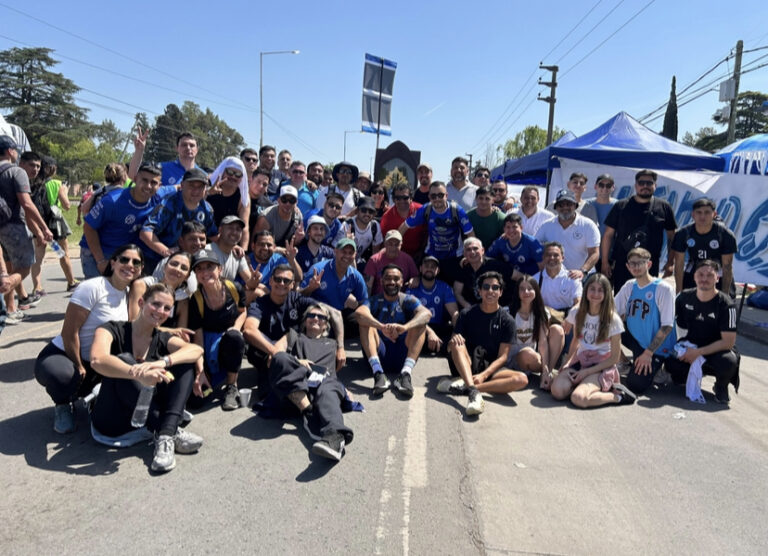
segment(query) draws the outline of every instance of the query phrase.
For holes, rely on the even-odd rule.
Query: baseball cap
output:
[[[199,181],[203,182],[207,184],[209,183],[208,175],[202,170],[198,168],[193,168],[186,171],[183,176],[182,182],[189,181]]]
[[[245,225],[245,222],[240,218],[236,215],[226,215],[220,222],[220,224],[223,225],[234,223],[239,223],[244,229]]]
[[[375,201],[371,198],[366,196],[362,196],[359,200],[357,204],[357,209],[363,208],[375,210]]]
[[[283,185],[280,189],[279,197],[287,196],[291,196],[297,199],[298,195],[296,188],[290,185]]]
[[[336,249],[342,249],[347,246],[352,246],[356,251],[356,245],[353,239],[349,238],[341,238],[336,244]]]
[[[555,206],[562,201],[568,201],[578,205],[575,196],[571,191],[567,189],[563,189],[557,193],[556,199],[554,204]]]
[[[422,163],[417,166],[416,171],[417,173],[421,168],[425,168],[432,172],[432,168],[430,164],[426,163]]]
[[[385,242],[391,239],[395,239],[399,241],[400,242],[402,242],[402,236],[400,232],[398,230],[392,229],[387,232],[385,236]]]
[[[193,258],[192,269],[204,262],[210,262],[215,264],[221,266],[220,262],[218,258],[211,249],[203,249],[194,254]]]
[[[5,151],[9,149],[19,149],[19,147],[15,140],[11,136],[7,135],[0,135],[0,151]]]
[[[433,262],[439,266],[440,262],[437,258],[431,255],[427,255],[422,258],[421,263],[428,262]]]
[[[314,224],[321,224],[327,229],[329,228],[328,227],[327,223],[324,218],[316,214],[310,217],[307,222],[307,230]]]

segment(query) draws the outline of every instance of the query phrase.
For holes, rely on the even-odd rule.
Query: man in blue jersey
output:
[[[428,238],[425,254],[433,256],[440,260],[443,273],[447,280],[453,281],[458,261],[463,252],[462,234],[467,237],[475,237],[471,224],[464,209],[452,201],[448,203],[446,187],[442,181],[435,181],[430,186],[430,202],[424,205],[413,215],[408,217],[399,228],[400,233],[404,236],[408,229],[415,226],[427,224]]]
[[[196,157],[198,150],[197,140],[190,132],[184,132],[176,138],[176,149],[178,156],[177,160],[160,163],[162,171],[161,185],[178,185],[183,179],[185,172],[194,168],[199,168],[196,163]],[[142,165],[143,156],[150,130],[143,131],[139,126],[134,141],[135,150],[129,165],[128,177],[134,179],[139,169]]]
[[[650,252],[643,248],[634,248],[628,253],[626,265],[633,278],[626,282],[615,297],[616,311],[625,319],[626,329],[622,334],[622,344],[633,352],[633,364],[627,378],[626,386],[634,393],[639,395],[648,389],[667,358],[674,355],[674,345],[676,341],[676,335],[674,331],[674,303],[675,295],[673,287],[662,279],[651,276],[650,271],[652,264]]]
[[[303,273],[307,273],[312,265],[316,264],[324,260],[332,259],[334,255],[333,249],[323,243],[328,233],[328,226],[324,218],[319,215],[315,215],[308,218],[307,222],[306,241],[299,246],[296,259]]]
[[[425,327],[431,317],[429,310],[422,306],[415,296],[401,292],[403,284],[403,272],[397,265],[391,264],[383,268],[382,277],[383,293],[374,295],[357,309],[355,313],[360,327],[361,344],[373,372],[374,380],[373,395],[381,395],[391,386],[385,372],[400,368],[400,374],[395,380],[395,387],[401,395],[410,398],[414,393],[411,377],[411,373],[417,361],[425,340]]]
[[[83,226],[83,237],[80,242],[81,254],[81,262],[86,279],[101,275],[106,267],[109,259],[116,248],[127,243],[139,243],[140,230],[146,219],[163,198],[177,193],[174,186],[161,187],[161,170],[158,165],[143,164],[136,174],[134,187],[114,190],[102,196],[93,206],[85,218]]]
[[[341,222],[339,219],[344,201],[344,197],[341,194],[332,192],[326,195],[322,208],[311,210],[307,212],[307,216],[305,222],[309,223],[309,219],[316,215],[322,217],[325,221],[327,226],[326,235],[322,243],[332,248],[334,247],[334,241],[341,227]]]
[[[543,248],[540,242],[534,237],[523,232],[522,217],[516,213],[511,213],[504,218],[504,234],[494,242],[488,251],[488,256],[503,261],[513,269],[512,278],[515,282],[520,280],[524,274],[533,275],[538,272],[542,261]]]
[[[193,168],[185,173],[182,180],[181,190],[163,200],[152,212],[150,216],[146,219],[140,232],[140,238],[149,248],[145,253],[145,272],[151,272],[161,258],[166,257],[170,254],[177,244],[184,222],[191,220],[196,220],[204,224],[208,237],[215,236],[218,232],[214,219],[212,206],[205,200],[205,189],[210,183],[205,172],[197,168]]]
[[[418,286],[408,290],[409,294],[414,295],[430,312],[432,316],[426,328],[425,346],[429,351],[447,356],[447,344],[444,340],[451,337],[459,312],[458,305],[452,289],[446,282],[436,279],[440,270],[438,258],[427,255],[422,260],[420,267],[420,278]]]

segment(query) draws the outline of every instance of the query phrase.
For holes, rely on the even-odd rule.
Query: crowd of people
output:
[[[139,129],[129,165],[111,164],[105,169],[106,185],[83,199],[80,252],[84,281],[76,281],[65,243],[70,231],[60,215],[70,202],[53,160],[20,150],[11,136],[0,136],[0,243],[0,287],[7,310],[6,323],[23,325],[24,313],[44,296],[39,263],[49,241],[65,252],[59,260],[71,293],[61,332],[38,355],[34,374],[54,402],[54,430],[65,435],[75,429],[74,401],[99,391],[90,407],[93,438],[109,446],[126,446],[155,435],[152,469],[163,473],[175,467],[174,453],[195,453],[204,440],[183,427],[188,412],[220,400],[222,410],[236,410],[246,396],[237,386],[241,372],[255,374],[259,411],[269,417],[301,416],[316,454],[339,461],[354,436],[342,413],[360,408],[337,375],[346,365],[345,340],[357,336],[370,369],[372,398],[392,391],[405,398],[412,397],[419,358],[428,355],[445,358],[449,375],[438,382],[438,392],[467,397],[466,414],[477,415],[485,410],[485,394],[505,394],[525,388],[535,376],[540,387],[580,408],[631,404],[655,383],[686,384],[686,394],[701,400],[700,375],[715,375],[714,401],[729,403],[729,384],[739,385],[733,271],[735,237],[717,218],[714,202],[704,197],[693,202],[693,223],[678,227],[671,205],[654,195],[658,177],[651,169],[636,173],[634,195],[618,202],[612,195],[616,184],[608,173],[595,177],[593,198],[585,198],[588,177],[575,172],[547,209],[541,206],[538,187],[524,187],[518,200],[483,166],[471,172],[466,158],[453,159],[448,183],[434,180],[431,166],[423,163],[416,169],[415,184],[397,183],[390,190],[348,161],[327,170],[318,161],[307,165],[268,145],[225,158],[212,172],[197,166],[197,139],[188,132],[177,137],[177,160],[159,163],[142,160],[147,134]],[[32,291],[22,283],[31,272]],[[135,418],[142,406],[148,416]],[[660,261],[665,241],[668,257]]]

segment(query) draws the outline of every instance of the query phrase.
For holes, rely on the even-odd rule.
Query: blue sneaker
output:
[[[65,404],[58,404],[55,406],[54,423],[54,431],[61,434],[69,434],[75,431],[74,409],[71,403],[67,403]]]

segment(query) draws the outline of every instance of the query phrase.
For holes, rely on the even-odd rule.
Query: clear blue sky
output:
[[[478,158],[531,123],[546,127],[548,104],[533,99],[548,90],[532,84],[549,74],[536,70],[539,61],[561,66],[554,124],[578,135],[589,131],[621,110],[639,118],[668,100],[671,77],[676,74],[679,91],[728,55],[740,38],[749,49],[768,45],[768,1],[744,0],[732,3],[686,0],[656,0],[612,37],[608,37],[648,4],[649,0],[564,1],[536,2],[501,0],[474,3],[394,0],[387,3],[325,1],[320,2],[166,2],[138,0],[126,4],[101,1],[0,3],[0,49],[30,45],[54,48],[59,71],[85,89],[77,97],[95,122],[108,117],[124,130],[132,126],[134,112],[161,113],[166,105],[190,99],[220,115],[257,148],[259,139],[259,51],[299,49],[301,54],[264,57],[264,110],[290,134],[265,117],[265,142],[289,149],[300,160],[340,161],[345,131],[360,129],[363,60],[366,52],[397,61],[392,118],[393,138],[382,136],[382,147],[397,139],[422,152],[422,160],[433,164],[436,178],[447,178],[451,158],[470,152]],[[722,105],[713,91],[679,109],[679,135],[711,124],[711,114]],[[375,149],[375,135],[350,133],[347,138],[347,158],[367,171]],[[768,66],[743,75],[740,89],[768,91]],[[768,49],[745,54],[743,65],[766,55],[752,67],[768,62]],[[734,69],[731,62],[719,66],[699,86]],[[82,61],[130,76],[122,77],[85,65]],[[122,57],[114,52],[163,70],[164,74]],[[661,117],[648,126],[660,130]],[[71,36],[76,34],[105,48]],[[584,17],[575,32],[564,37]]]

